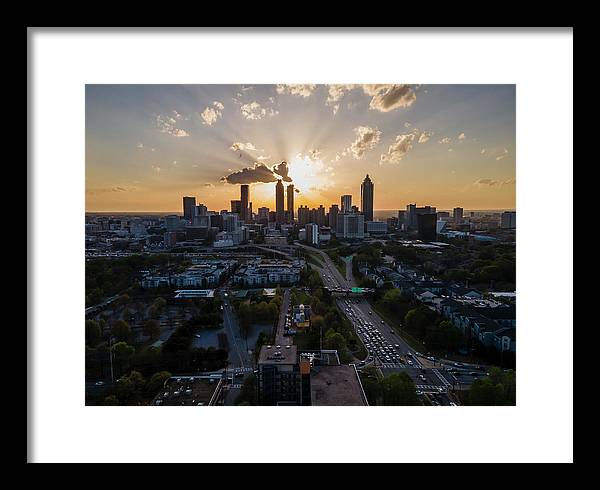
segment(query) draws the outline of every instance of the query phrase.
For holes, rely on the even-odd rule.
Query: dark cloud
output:
[[[273,172],[278,175],[281,176],[282,180],[286,182],[291,182],[292,180],[289,176],[288,174],[289,170],[288,165],[286,161],[282,161],[279,165],[275,165],[273,168]]]
[[[255,163],[253,167],[248,167],[230,174],[220,179],[230,184],[241,184],[264,183],[276,182],[277,180],[281,179],[286,182],[291,182],[292,180],[288,174],[289,169],[288,168],[287,162],[283,161],[279,165],[275,165],[272,169],[265,165],[260,163]]]

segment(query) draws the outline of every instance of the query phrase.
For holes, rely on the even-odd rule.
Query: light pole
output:
[[[110,364],[111,378],[111,382],[114,383],[114,376],[113,363],[113,359],[112,342],[113,338],[112,334],[109,338],[109,352]]]

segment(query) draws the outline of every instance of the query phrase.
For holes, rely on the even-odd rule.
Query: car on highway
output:
[[[452,364],[456,367],[464,367],[464,365],[462,363],[456,362]]]

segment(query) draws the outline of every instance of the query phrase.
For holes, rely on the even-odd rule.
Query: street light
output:
[[[111,378],[111,382],[114,383],[114,379],[113,360],[113,356],[112,345],[113,337],[114,336],[110,335],[109,340],[109,354],[110,364]]]

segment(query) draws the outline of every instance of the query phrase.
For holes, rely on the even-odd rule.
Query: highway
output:
[[[366,348],[368,352],[368,358],[357,365],[358,369],[374,364],[383,374],[391,374],[397,372],[405,372],[411,377],[419,394],[427,398],[432,405],[450,405],[454,404],[453,400],[448,396],[448,392],[458,380],[446,370],[447,366],[443,366],[439,369],[424,366],[422,356],[397,334],[395,330],[389,325],[373,310],[365,298],[338,298],[337,303],[339,308],[351,322]],[[320,255],[324,267],[313,266],[320,274],[325,286],[331,288],[351,289],[355,284],[350,263],[346,261],[346,277],[342,276],[333,262],[325,252],[302,244],[297,243],[298,246]],[[461,378],[459,381],[463,384],[469,380]]]
[[[252,366],[252,362],[246,348],[246,341],[241,337],[240,330],[236,314],[233,310],[233,307],[224,294],[223,301],[223,320],[230,346],[229,351],[229,360],[230,366],[243,368]]]

